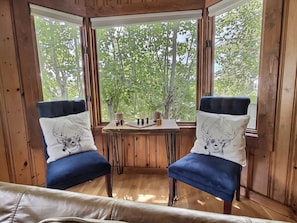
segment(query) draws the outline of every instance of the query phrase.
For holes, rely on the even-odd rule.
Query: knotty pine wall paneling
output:
[[[4,181],[9,182],[10,180],[11,172],[10,170],[11,166],[9,161],[8,158],[12,157],[9,155],[10,153],[11,152],[6,149],[6,137],[4,136],[4,132],[5,132],[7,128],[5,124],[6,120],[4,115],[5,111],[2,109],[4,106],[4,100],[3,102],[4,97],[3,87],[1,76],[2,78],[1,71],[1,62],[0,64],[0,111],[0,161],[1,165],[0,174],[0,181]],[[1,40],[2,39],[1,37],[1,33],[0,36]],[[1,11],[0,14],[2,14]],[[0,24],[1,26],[1,21]],[[1,51],[1,46],[0,49]]]
[[[291,175],[291,179],[293,179],[289,182],[288,187],[291,191],[292,189],[292,193],[288,192],[289,200],[288,205],[292,207],[294,210],[296,214],[297,210],[297,80],[296,78],[295,87],[295,95],[294,106],[294,110],[293,114],[295,114],[293,120],[292,124],[293,123],[292,127],[293,127],[291,144],[292,150],[292,154],[291,156],[293,160],[292,159],[292,163],[291,170],[292,168]],[[296,70],[296,77],[297,75],[297,68]],[[295,122],[295,126],[294,124]]]
[[[92,18],[93,17],[115,16],[132,14],[151,13],[160,12],[161,9],[164,12],[190,10],[200,9],[204,7],[206,1],[202,0],[198,1],[194,0],[174,1],[170,0],[95,0],[91,1],[85,1],[87,16]]]
[[[8,182],[13,180],[13,176],[11,170],[12,166],[9,159],[11,158],[10,152],[7,147],[8,142],[7,137],[8,139],[7,132],[8,126],[6,112],[5,102],[4,97],[5,93],[4,88],[4,78],[2,78],[7,71],[3,68],[7,66],[7,62],[3,54],[0,53],[0,164],[1,162],[0,171],[0,180],[3,181],[8,181]],[[11,27],[11,21],[9,18],[11,17],[9,9],[10,9],[9,5],[9,1],[2,1],[0,4],[0,27],[3,27],[3,29],[0,33],[0,52],[4,52],[4,50],[7,50],[7,43],[9,39],[9,31]]]
[[[29,185],[33,183],[34,174],[32,174],[32,169],[33,169],[30,149],[28,144],[27,137],[26,119],[23,104],[23,95],[19,73],[17,55],[17,46],[15,42],[14,24],[13,17],[11,13],[11,2],[8,0],[4,0],[0,2],[0,16],[1,14],[0,25],[1,29],[0,36],[1,45],[0,50],[1,52],[0,57],[1,67],[0,65],[1,73],[1,120],[2,128],[5,137],[4,142],[4,148],[1,148],[2,153],[5,151],[12,166],[8,168],[7,166],[3,165],[4,171],[8,169],[12,169],[10,180],[14,182],[21,182]],[[4,164],[8,162],[4,158]]]
[[[156,154],[155,152],[157,163],[157,168],[167,168],[168,166],[167,154],[166,149],[165,136],[162,134],[156,136]],[[178,145],[177,148],[178,150]]]
[[[130,145],[133,145],[133,147],[129,149],[128,145],[123,140],[124,144],[124,158],[129,157],[134,157],[134,165],[137,166],[141,167],[145,167],[149,166],[149,161],[148,157],[149,151],[148,144],[149,138],[144,135],[137,135],[135,136],[127,136],[131,139],[130,141]],[[134,150],[134,156],[132,156],[128,153],[132,150]],[[132,164],[127,163],[127,166],[129,166]]]
[[[292,183],[289,184],[289,186],[292,191],[292,193],[288,193],[289,197],[289,206],[291,206],[294,210],[296,214],[297,212],[297,81],[296,79],[295,88],[295,113],[294,121],[295,125],[293,129],[292,145],[293,149],[292,158],[293,156],[292,169],[292,174],[291,172],[292,179]],[[297,69],[296,71],[296,77],[297,75]]]
[[[160,156],[159,155],[157,144],[157,137],[159,136],[153,135],[152,135],[148,137],[148,166],[149,166],[153,167],[158,168],[159,160],[158,160]]]
[[[296,52],[297,48],[297,43],[296,39],[297,33],[297,28],[296,24],[297,18],[296,12],[297,8],[297,1],[293,0],[285,0],[284,10],[286,15],[283,19],[282,39],[281,48],[281,66],[279,83],[278,96],[277,117],[275,125],[276,132],[274,137],[275,147],[275,151],[272,158],[272,172],[273,180],[270,188],[271,192],[270,196],[275,199],[283,203],[288,203],[289,195],[288,186],[288,182],[291,182],[290,176],[293,169],[292,163],[294,162],[292,155],[294,151],[293,143],[294,137],[292,129],[294,129],[294,119],[296,123],[296,120],[293,112],[297,103],[295,94],[297,77],[296,78],[297,62],[297,56]],[[285,163],[289,165],[282,165]]]
[[[26,121],[27,137],[27,141],[29,145],[30,157],[32,162],[31,167],[31,176],[34,181],[31,183],[38,185],[45,185],[45,163],[42,143],[41,138],[42,138],[40,126],[38,121],[39,117],[37,109],[37,102],[42,100],[41,80],[37,52],[34,27],[32,19],[30,15],[29,2],[25,1],[10,0],[12,5],[12,9],[15,27],[16,44],[18,51],[18,59],[19,63],[18,67],[21,77],[21,81],[23,92],[22,105],[24,110],[22,115]],[[22,181],[18,182],[22,184]]]
[[[192,148],[196,139],[196,131],[195,126],[191,127],[187,126],[181,126],[180,132],[179,133],[177,137],[177,158],[181,158],[188,154]]]
[[[248,168],[247,186],[253,191],[261,194],[267,196],[271,193],[270,188],[273,179],[271,175],[272,165],[271,157],[275,151],[274,142],[275,125],[276,117],[277,91],[279,76],[280,63],[279,59],[280,55],[281,37],[283,10],[283,1],[275,1],[263,0],[263,7],[262,32],[262,41],[261,45],[259,79],[257,118],[257,132],[255,136],[249,137],[247,139],[248,148],[247,149],[248,157],[252,160],[248,160]],[[251,162],[253,166],[249,165]]]
[[[53,9],[83,17],[87,16],[86,15],[86,11],[85,2],[93,2],[90,0],[86,0],[88,1],[82,0],[69,0],[65,1],[45,0],[25,0],[23,1],[27,4],[30,3]]]

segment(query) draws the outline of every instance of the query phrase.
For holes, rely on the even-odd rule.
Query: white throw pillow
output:
[[[62,116],[53,118],[40,118],[39,120],[46,144],[47,144],[47,152],[49,156],[47,163],[52,162],[63,157],[89,150],[96,150],[92,133],[90,127],[90,116],[88,111],[66,116]]]
[[[218,114],[205,112],[201,111],[197,111],[196,139],[193,147],[190,151],[194,153],[206,154],[215,156],[223,158],[237,163],[243,166],[247,165],[246,164],[246,153],[245,149],[246,145],[245,137],[245,133],[249,119],[249,115],[238,115]]]

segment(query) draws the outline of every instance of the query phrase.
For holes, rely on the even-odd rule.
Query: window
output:
[[[134,120],[138,118],[150,117],[154,111],[160,111],[164,118],[175,119],[181,122],[194,122],[196,114],[197,76],[197,44],[198,40],[197,31],[198,26],[197,22],[201,15],[201,11],[192,11],[109,17],[95,18],[91,19],[92,26],[96,31],[96,38],[98,66],[101,122],[107,122],[113,119],[116,112],[123,112],[126,120]],[[242,0],[234,5],[226,7],[223,1],[210,8],[210,16],[215,16],[214,72],[213,95],[231,96],[242,95],[250,97],[252,102],[249,109],[251,117],[249,128],[256,128],[256,119],[259,73],[259,64],[261,37],[262,0],[251,0],[247,2]],[[80,28],[82,19],[67,14],[48,9],[41,10],[36,6],[30,6],[34,17],[43,91],[44,100],[85,98],[81,51]]]
[[[187,19],[182,20],[155,22],[96,28],[100,90],[101,112],[103,122],[111,120],[116,112],[123,112],[125,120],[134,120],[138,118],[150,117],[154,111],[160,111],[164,118],[173,118],[179,121],[195,121],[196,101],[197,33],[197,20]]]
[[[237,7],[227,12],[215,17],[216,22],[215,23],[215,53],[214,94],[216,95],[229,96],[247,96],[251,98],[251,103],[249,107],[249,112],[251,119],[248,127],[255,129],[256,127],[256,115],[257,107],[258,87],[259,71],[262,21],[262,0],[252,0],[247,3]]]
[[[43,99],[46,101],[62,99],[85,99],[83,74],[82,63],[80,32],[80,25],[66,21],[69,19],[61,20],[45,16],[42,15],[44,14],[55,17],[55,15],[63,15],[63,13],[56,11],[32,5],[30,5],[34,18],[36,36],[40,68],[42,85]],[[45,9],[40,11],[36,12],[36,9]],[[59,18],[64,19],[61,16]]]

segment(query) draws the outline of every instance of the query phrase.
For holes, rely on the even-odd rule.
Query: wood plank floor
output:
[[[140,202],[150,203],[167,206],[168,194],[168,179],[166,171],[144,171],[142,170],[125,168],[124,174],[119,175],[115,173],[113,176],[113,197],[115,198]],[[174,206],[184,208],[218,213],[222,213],[223,209],[223,202],[213,196],[191,187],[185,184],[178,182],[178,201],[174,202]],[[256,202],[243,197],[242,196],[239,202],[235,200],[233,203],[232,212],[233,215],[248,216],[252,217],[270,219],[291,222],[297,222],[296,216],[287,216],[278,212],[276,208],[273,208],[270,203],[266,206],[260,205]],[[68,189],[69,191],[102,196],[107,196],[106,194],[104,178],[100,178]]]

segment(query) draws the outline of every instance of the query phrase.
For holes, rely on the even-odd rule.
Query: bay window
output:
[[[138,118],[150,117],[154,111],[160,111],[164,118],[175,119],[179,122],[195,122],[196,106],[198,91],[202,86],[197,85],[198,74],[197,69],[206,64],[198,64],[201,60],[198,47],[202,38],[198,36],[199,28],[198,22],[202,15],[202,10],[141,14],[137,15],[115,16],[90,19],[91,29],[95,31],[94,40],[96,48],[90,50],[95,53],[96,64],[95,73],[98,83],[98,89],[85,89],[84,82],[89,76],[83,75],[83,67],[80,30],[83,25],[82,18],[53,10],[31,5],[31,13],[34,18],[43,94],[44,100],[50,100],[84,98],[91,103],[95,98],[99,103],[94,111],[100,113],[100,119],[97,123],[108,122],[114,118],[116,112],[123,112],[126,120],[134,120]],[[249,111],[251,118],[249,128],[256,129],[256,113],[257,109],[262,21],[262,0],[241,1],[231,9],[209,8],[209,16],[214,18],[210,25],[214,27],[213,43],[212,45],[214,54],[213,61],[207,61],[207,64],[212,64],[214,73],[198,73],[202,76],[210,76],[214,78],[204,77],[213,90],[210,94],[225,96],[249,96],[252,102]],[[89,88],[93,88],[92,80],[87,80]],[[85,55],[89,46],[84,46]],[[219,2],[215,7],[221,7]]]

